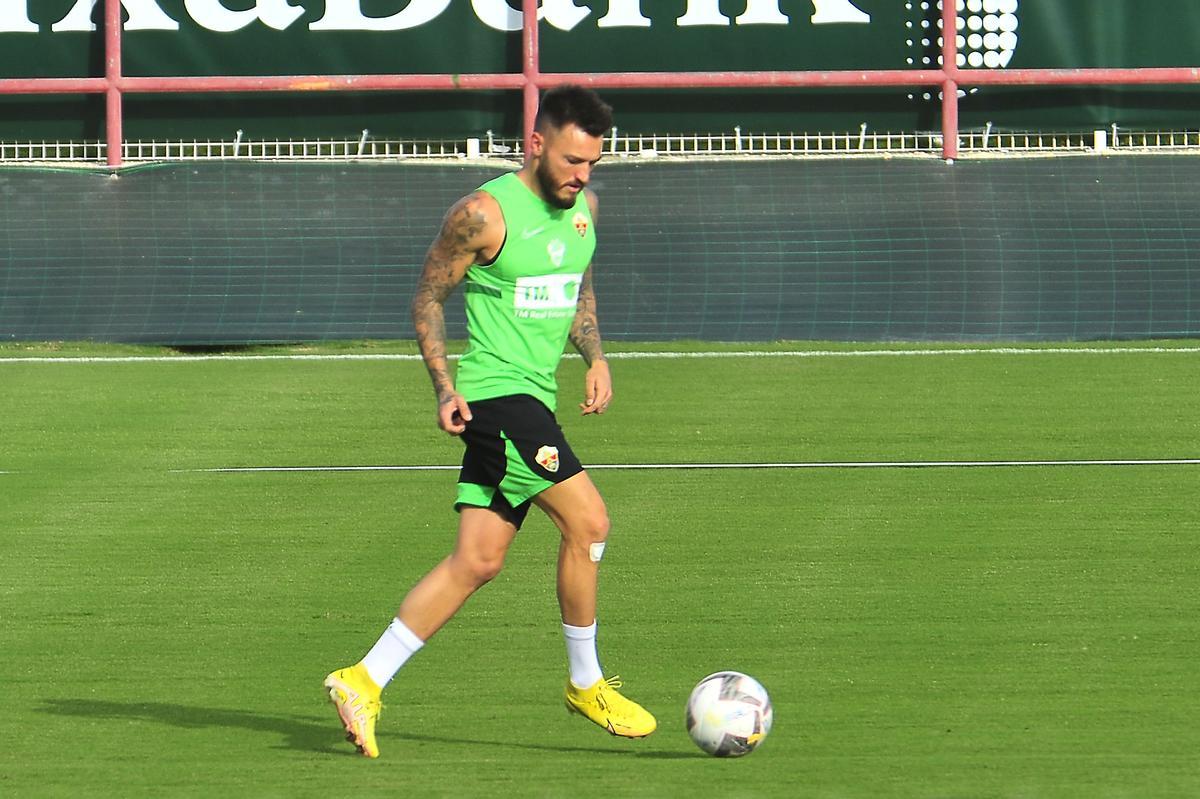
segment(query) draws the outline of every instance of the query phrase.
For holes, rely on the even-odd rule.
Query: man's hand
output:
[[[456,393],[447,393],[439,398],[438,413],[438,426],[448,434],[456,436],[462,434],[466,428],[466,423],[472,419],[472,414],[464,397]]]
[[[600,414],[605,412],[613,397],[612,382],[608,364],[605,359],[601,358],[592,362],[585,376],[585,402],[579,404],[583,415],[595,413]]]

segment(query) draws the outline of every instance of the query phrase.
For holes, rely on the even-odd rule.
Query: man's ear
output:
[[[544,135],[536,130],[532,132],[530,140],[530,154],[535,157],[541,157],[545,143]]]

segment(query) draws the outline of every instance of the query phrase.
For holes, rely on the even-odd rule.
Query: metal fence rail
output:
[[[372,138],[366,130],[358,139],[245,139],[239,134],[230,139],[123,141],[120,161],[125,164],[179,161],[234,160],[303,161],[507,159],[519,162],[523,157],[523,143],[519,138],[490,135],[481,138],[404,140]],[[608,158],[688,158],[754,156],[859,156],[918,154],[933,156],[943,152],[943,136],[937,132],[871,132],[864,129],[835,133],[764,133],[736,130],[723,134],[668,134],[622,135],[616,129],[605,145]],[[997,155],[1027,153],[1100,154],[1111,152],[1165,152],[1200,151],[1200,131],[1163,131],[1015,132],[986,129],[959,132],[959,150],[976,155]],[[47,163],[97,165],[108,163],[108,143],[100,141],[33,141],[25,142],[0,142],[0,163]]]

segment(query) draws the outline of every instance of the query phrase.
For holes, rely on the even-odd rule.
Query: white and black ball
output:
[[[741,757],[755,750],[770,732],[773,718],[772,707],[768,693],[758,681],[742,672],[722,671],[704,677],[693,689],[686,705],[686,726],[689,735],[701,750],[716,757]]]

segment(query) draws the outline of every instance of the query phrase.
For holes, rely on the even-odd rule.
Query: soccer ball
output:
[[[769,733],[773,718],[772,706],[767,692],[759,682],[745,674],[732,671],[722,671],[704,677],[693,689],[686,705],[686,724],[688,733],[697,746],[708,754],[720,757],[740,757],[753,751]]]

